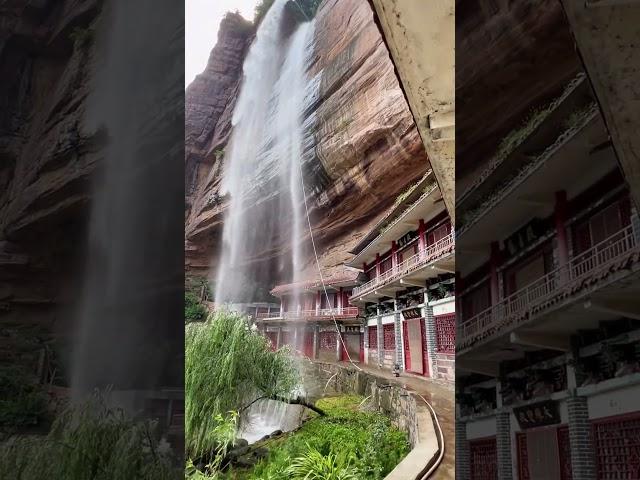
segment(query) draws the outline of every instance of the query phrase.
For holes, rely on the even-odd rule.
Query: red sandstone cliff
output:
[[[315,238],[320,245],[323,266],[333,270],[349,257],[348,251],[394,201],[401,192],[424,173],[429,166],[423,146],[396,77],[390,57],[374,22],[371,8],[366,0],[324,0],[316,14],[315,57],[310,75],[321,74],[320,99],[315,110],[314,132],[315,147],[310,164],[304,165],[313,191],[309,198]],[[207,69],[187,90],[186,109],[186,179],[193,186],[186,218],[186,268],[190,274],[205,275],[215,262],[227,204],[217,196],[224,157],[222,153],[230,132],[230,120],[241,73],[242,55],[253,35],[237,16],[229,15],[223,20],[217,45],[212,52]],[[314,266],[308,257],[309,276],[313,275]]]

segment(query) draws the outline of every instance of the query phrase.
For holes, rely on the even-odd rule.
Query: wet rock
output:
[[[245,447],[249,445],[249,443],[246,439],[240,438],[238,438],[234,443],[234,447],[236,448],[241,447]]]
[[[235,464],[240,467],[244,467],[246,468],[255,466],[258,463],[259,459],[250,454],[239,457],[239,458],[236,459]]]
[[[269,439],[270,437],[271,439],[271,435],[267,434],[268,435],[265,435],[258,440],[258,442],[262,442]]]
[[[236,459],[248,453],[251,447],[247,446],[243,446],[243,447],[234,448],[228,452],[228,457],[232,459]]]
[[[258,447],[253,450],[254,457],[258,458],[265,458],[269,453],[269,449],[265,447]]]
[[[270,438],[276,437],[282,434],[283,433],[282,430],[275,430],[270,434]]]

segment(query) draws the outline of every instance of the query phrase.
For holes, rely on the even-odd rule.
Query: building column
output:
[[[427,359],[429,375],[432,379],[437,377],[436,347],[437,347],[435,320],[433,313],[433,307],[428,304],[428,295],[426,291],[424,294],[424,302],[423,313],[425,325],[425,338],[427,349]]]
[[[321,308],[322,291],[317,291],[316,298],[316,303],[315,307],[316,315],[319,315],[319,312]]]
[[[492,305],[496,305],[500,299],[499,285],[498,274],[498,269],[500,262],[500,251],[498,242],[491,242],[490,263],[490,281],[491,303]]]
[[[567,195],[565,190],[556,192],[556,199],[554,216],[557,244],[557,255],[558,267],[567,267],[569,260],[569,250],[566,224],[567,210]],[[560,278],[563,285],[568,279],[568,271],[562,270]]]
[[[277,349],[281,348],[282,336],[282,327],[280,326],[278,326],[276,340],[276,349]]]
[[[318,324],[314,324],[313,329],[313,359],[318,359],[319,353],[319,326]]]
[[[459,480],[470,480],[470,453],[469,442],[467,438],[467,427],[466,422],[456,419],[455,426],[455,477]]]
[[[380,254],[378,253],[376,253],[375,267],[376,273],[376,278],[380,276],[381,266],[380,258]]]
[[[636,244],[640,243],[640,217],[638,211],[632,201],[631,204],[630,221],[632,228],[633,234]]]
[[[395,344],[395,361],[400,367],[402,371],[406,370],[404,355],[404,343],[403,328],[402,315],[398,308],[398,304],[397,300],[394,300],[394,318],[395,326],[394,324],[395,336],[396,339]]]
[[[392,264],[392,268],[394,269],[398,266],[397,249],[397,245],[395,241],[392,241],[391,250]]]
[[[420,219],[419,223],[418,232],[418,247],[419,253],[423,251],[426,248],[427,244],[425,233],[426,229],[425,224],[423,219]]]
[[[384,341],[383,330],[382,317],[380,313],[380,309],[377,305],[377,339],[378,343],[377,347],[378,353],[378,366],[381,367],[383,366],[384,356]]]
[[[498,480],[513,480],[512,463],[512,448],[510,422],[510,412],[500,412],[496,414],[496,432],[497,454]]]
[[[336,361],[339,362],[342,360],[342,348],[343,350],[342,344],[343,340],[342,335],[343,337],[342,330],[343,329],[342,325],[339,325],[338,328],[336,340]]]
[[[573,396],[567,399],[568,418],[572,471],[574,480],[596,480],[596,474],[595,453],[588,414],[587,398],[583,396]]]

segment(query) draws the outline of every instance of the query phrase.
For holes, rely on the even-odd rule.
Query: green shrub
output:
[[[37,424],[47,416],[47,396],[32,374],[24,367],[14,365],[0,367],[0,428],[14,427],[18,428]]]
[[[345,479],[351,478],[380,480],[389,473],[410,450],[406,435],[392,426],[389,419],[380,413],[359,411],[359,406],[362,401],[362,397],[349,395],[338,397],[321,399],[315,404],[328,415],[324,417],[316,416],[307,422],[296,432],[265,442],[270,451],[268,458],[260,462],[251,472],[234,472],[228,478],[256,480],[289,480],[300,471],[305,471],[315,479],[330,479],[342,477],[321,475],[346,475]],[[288,469],[294,464],[298,465],[295,472]],[[355,477],[348,477],[355,471]]]
[[[56,419],[48,435],[15,438],[5,442],[0,448],[0,478],[20,480],[65,480],[86,479],[99,480],[116,479],[165,480],[174,479],[179,471],[173,464],[169,453],[160,447],[155,423],[147,421],[136,421],[128,417],[121,411],[108,408],[100,396],[96,395],[83,404],[69,408]]]
[[[218,311],[203,323],[193,323],[186,325],[185,340],[185,441],[187,458],[198,459],[204,456],[210,456],[219,446],[219,425],[228,419],[231,411],[242,412],[253,399],[262,396],[287,396],[298,383],[297,372],[292,358],[286,350],[272,351],[267,339],[249,327],[247,318],[228,311]]]
[[[200,303],[198,297],[194,293],[186,292],[185,295],[184,313],[185,317],[185,323],[187,323],[199,321],[203,321],[206,317],[208,311],[206,307]]]

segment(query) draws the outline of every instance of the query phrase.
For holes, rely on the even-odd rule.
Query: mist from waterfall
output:
[[[222,249],[220,253],[216,282],[216,305],[229,304],[246,297],[256,280],[277,281],[283,278],[271,278],[270,272],[263,272],[253,259],[267,257],[282,258],[281,244],[285,245],[285,255],[280,267],[292,282],[299,282],[302,265],[302,239],[306,222],[300,177],[304,143],[309,139],[305,134],[304,115],[310,102],[316,98],[317,80],[307,78],[306,72],[313,47],[314,21],[301,23],[289,37],[285,36],[286,0],[276,0],[263,20],[243,65],[244,77],[232,120],[233,132],[226,161],[221,193],[230,195],[230,203],[224,226]],[[300,306],[299,291],[293,295],[292,305]],[[284,231],[288,233],[288,238],[280,238]]]
[[[148,14],[155,6],[153,0],[134,2],[116,0],[107,5],[96,29],[96,51],[91,76],[92,86],[81,128],[86,132],[104,131],[107,139],[99,170],[94,179],[88,237],[87,258],[82,293],[76,310],[76,329],[70,366],[72,390],[78,399],[95,388],[121,390],[154,390],[164,386],[181,386],[183,373],[179,360],[182,353],[184,266],[182,256],[168,253],[181,251],[184,244],[184,183],[182,178],[184,154],[181,132],[184,125],[183,65],[178,61],[168,66],[166,60],[167,52],[180,59],[183,46],[181,13],[184,7],[177,4],[169,6],[151,20]]]

